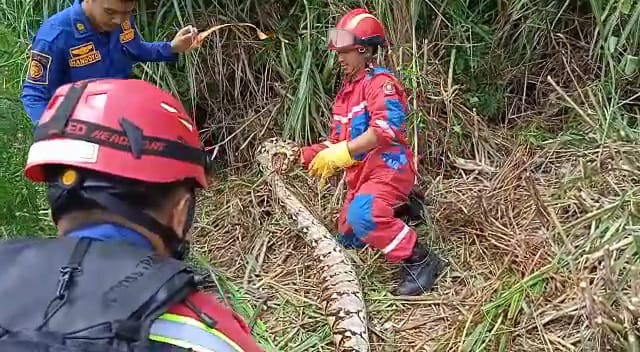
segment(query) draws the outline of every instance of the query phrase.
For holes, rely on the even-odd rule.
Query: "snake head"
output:
[[[283,173],[290,169],[299,159],[300,147],[295,142],[275,137],[274,138],[270,138],[263,142],[257,153],[266,157],[267,157],[270,162],[272,170],[278,173]]]

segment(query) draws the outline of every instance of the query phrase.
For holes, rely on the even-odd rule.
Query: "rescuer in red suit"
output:
[[[23,351],[15,347],[31,343],[50,346],[45,350],[72,351],[261,351],[242,318],[220,302],[217,297],[197,290],[199,279],[182,261],[187,253],[189,240],[188,233],[193,221],[197,189],[206,187],[211,161],[202,148],[197,129],[179,101],[167,92],[147,82],[130,79],[103,79],[66,84],[57,89],[46,108],[35,133],[35,141],[30,149],[25,172],[27,179],[46,184],[52,217],[57,226],[59,237],[7,241],[0,243],[0,292],[5,303],[0,308],[0,350]]]
[[[328,141],[303,148],[301,154],[301,161],[311,174],[324,179],[342,169],[346,171],[347,196],[338,220],[339,241],[348,248],[361,248],[368,245],[383,252],[390,263],[401,263],[400,282],[395,293],[399,295],[417,295],[431,289],[444,263],[436,255],[418,244],[415,230],[394,215],[394,208],[406,203],[415,181],[415,169],[411,150],[406,140],[405,129],[407,110],[405,93],[398,79],[387,69],[374,65],[374,59],[379,47],[387,46],[383,26],[376,18],[364,9],[354,9],[343,16],[329,33],[329,49],[336,51],[345,76],[333,105],[331,129]]]

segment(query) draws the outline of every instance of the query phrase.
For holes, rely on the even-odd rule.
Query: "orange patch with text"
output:
[[[132,27],[128,20],[127,22],[121,23],[122,31],[123,31],[120,35],[120,41],[121,43],[125,43],[131,41],[135,36],[135,31]]]
[[[93,42],[91,42],[84,44],[71,48],[70,51],[71,57],[68,64],[72,67],[79,67],[86,66],[93,63],[97,62],[101,60],[101,56],[100,52],[95,49]]]

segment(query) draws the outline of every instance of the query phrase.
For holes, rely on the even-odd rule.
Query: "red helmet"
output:
[[[56,90],[44,112],[35,133],[35,142],[30,148],[24,176],[35,182],[45,182],[44,168],[49,165],[64,165],[92,170],[97,172],[150,183],[167,183],[192,179],[201,187],[206,187],[206,175],[210,162],[203,151],[196,126],[179,101],[167,92],[145,81],[130,79],[101,79],[63,85]]]
[[[335,28],[330,30],[328,34],[329,50],[353,49],[365,46],[387,46],[387,41],[384,32],[384,28],[380,21],[365,9],[361,8],[357,8],[350,11],[339,20]]]
[[[194,121],[189,117],[181,103],[169,93],[145,81],[130,79],[97,79],[67,84],[58,88],[49,102],[35,131],[35,141],[29,152],[25,173],[27,178],[36,182],[47,182],[54,223],[70,202],[83,205],[87,202],[96,203],[112,212],[141,226],[160,236],[174,257],[183,258],[188,248],[188,241],[184,238],[179,238],[174,229],[160,222],[137,207],[122,200],[120,196],[137,192],[135,197],[147,197],[139,183],[170,184],[185,182],[194,191],[195,187],[206,187],[206,176],[211,167],[211,161],[203,150]],[[195,201],[194,193],[189,206],[184,232],[191,226]],[[68,169],[61,175],[46,172],[48,167],[58,170]]]

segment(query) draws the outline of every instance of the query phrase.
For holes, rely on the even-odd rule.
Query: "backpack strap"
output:
[[[193,275],[184,263],[171,258],[158,256],[149,250],[121,244],[102,241],[92,241],[85,251],[78,239],[72,238],[47,239],[6,241],[0,245],[0,267],[7,268],[0,273],[0,296],[13,303],[9,305],[0,305],[0,326],[10,331],[41,329],[59,333],[70,338],[89,338],[121,324],[121,330],[126,330],[124,321],[147,321],[160,314],[177,301],[184,299],[188,293],[196,290]],[[66,299],[65,304],[51,308],[51,298],[60,296]],[[42,324],[44,311],[49,311],[46,324]],[[82,265],[81,270],[77,269],[79,261]]]
[[[181,272],[163,285],[154,296],[153,296],[137,311],[127,320],[127,325],[135,324],[138,328],[137,343],[142,350],[147,350],[149,347],[152,324],[172,306],[184,301],[196,288],[196,283],[191,272]],[[117,336],[122,336],[122,331],[118,331],[118,326],[114,326],[114,331]]]
[[[60,275],[58,278],[58,286],[56,292],[56,294],[49,303],[45,312],[43,321],[35,330],[39,330],[46,325],[48,321],[52,318],[67,301],[69,286],[71,284],[75,274],[82,271],[82,262],[91,244],[91,239],[87,238],[81,238],[75,245],[66,265],[60,268]],[[52,311],[51,308],[57,303]]]

